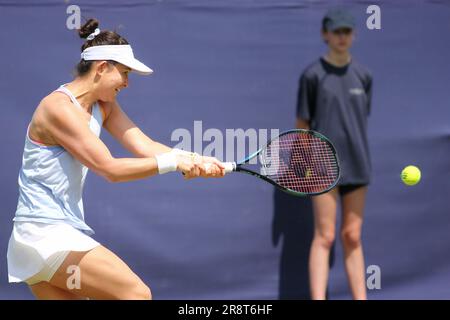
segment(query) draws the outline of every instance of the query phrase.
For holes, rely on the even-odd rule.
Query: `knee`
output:
[[[125,300],[152,300],[152,294],[150,288],[142,282],[140,282],[129,286],[128,290],[123,290],[120,299]]]
[[[361,244],[361,233],[359,230],[355,230],[349,229],[351,230],[343,230],[341,234],[341,237],[343,245],[347,248],[355,248],[360,246]]]
[[[328,230],[326,231],[318,232],[316,233],[314,241],[321,246],[326,248],[329,249],[331,248],[334,242],[335,238],[335,232],[332,230]]]
[[[151,291],[149,287],[143,283],[140,283],[133,291],[134,296],[134,300],[152,300],[152,295]]]

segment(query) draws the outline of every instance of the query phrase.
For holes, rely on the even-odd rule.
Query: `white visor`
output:
[[[153,73],[153,70],[138,60],[134,56],[133,51],[130,45],[102,45],[86,48],[81,54],[81,58],[86,61],[97,60],[110,60],[115,61],[124,65],[130,68],[135,72],[142,75],[148,75]]]

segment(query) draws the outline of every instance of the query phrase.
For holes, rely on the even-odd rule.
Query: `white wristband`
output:
[[[155,156],[158,166],[158,170],[159,174],[164,174],[170,172],[176,171],[177,169],[178,164],[176,158],[176,154],[173,152],[165,152],[167,153],[160,154]]]

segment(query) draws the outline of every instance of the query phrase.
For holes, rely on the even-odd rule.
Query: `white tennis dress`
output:
[[[32,284],[42,281],[49,281],[55,272],[63,262],[70,251],[89,251],[100,244],[89,236],[95,232],[84,222],[84,216],[82,196],[83,187],[88,169],[61,146],[46,146],[31,140],[27,129],[22,165],[19,175],[19,196],[17,209],[15,214],[13,230],[9,241],[7,257],[9,282],[25,282]],[[93,133],[99,136],[101,131],[103,116],[97,103],[93,108],[89,126]],[[69,96],[75,106],[81,108],[81,106],[71,92],[63,85],[56,90]]]

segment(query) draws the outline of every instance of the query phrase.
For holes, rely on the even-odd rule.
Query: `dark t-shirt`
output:
[[[335,67],[322,58],[306,68],[300,79],[297,106],[297,117],[309,121],[311,129],[320,132],[330,139],[337,151],[341,168],[341,177],[338,185],[359,184],[368,184],[370,180],[371,166],[367,134],[367,122],[371,107],[372,77],[368,70],[353,60],[348,65],[341,67]]]

